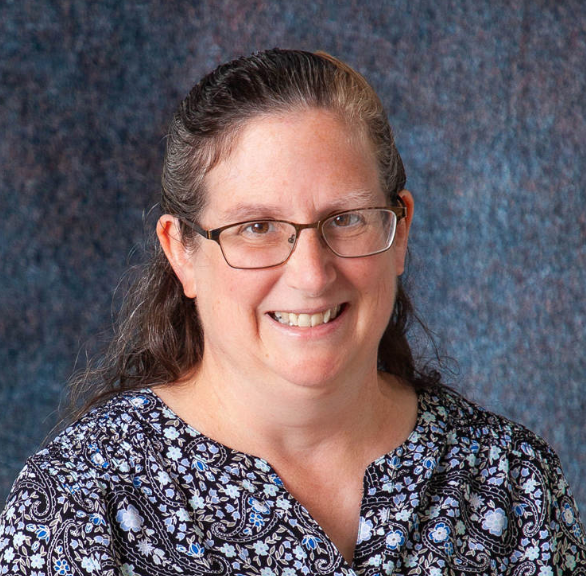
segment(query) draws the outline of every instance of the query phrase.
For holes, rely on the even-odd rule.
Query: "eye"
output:
[[[259,221],[247,223],[241,227],[240,234],[242,235],[255,236],[259,236],[268,234],[274,230],[273,224],[269,221]]]
[[[360,213],[356,212],[351,212],[347,213],[343,213],[333,217],[331,221],[331,226],[340,228],[351,227],[359,226],[364,224],[364,220]]]

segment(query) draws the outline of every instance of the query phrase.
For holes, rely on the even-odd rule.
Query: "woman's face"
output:
[[[315,228],[301,231],[295,251],[285,264],[270,269],[252,270],[232,269],[225,261],[217,243],[200,238],[198,249],[190,253],[180,274],[187,295],[195,296],[204,331],[204,362],[239,374],[264,378],[276,376],[300,386],[321,386],[342,374],[376,369],[377,347],[393,308],[397,276],[403,271],[409,222],[403,220],[399,224],[393,247],[387,252],[367,257],[349,259],[336,256],[321,242]],[[207,203],[200,220],[201,227],[210,229],[245,220],[260,219],[282,219],[300,223],[310,223],[341,210],[386,205],[371,144],[328,112],[313,110],[253,119],[241,133],[230,156],[214,167],[206,177]],[[315,315],[313,327],[292,326],[277,321],[285,313]],[[333,317],[339,308],[339,315],[323,324],[323,314]],[[408,207],[412,207],[410,195],[406,192]]]

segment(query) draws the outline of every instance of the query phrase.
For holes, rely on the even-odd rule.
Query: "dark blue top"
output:
[[[352,567],[348,564],[307,510],[289,494],[278,475],[265,460],[230,449],[203,435],[182,421],[150,390],[118,395],[62,432],[47,448],[30,458],[14,486],[0,520],[0,574],[52,575],[149,576],[234,574],[267,576],[322,575],[478,575],[493,574],[551,576],[559,574],[586,575],[586,540],[573,498],[552,448],[527,429],[484,410],[448,390],[437,388],[420,392],[417,425],[404,444],[369,465],[365,472],[358,537]]]

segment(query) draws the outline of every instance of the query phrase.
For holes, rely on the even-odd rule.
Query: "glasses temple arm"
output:
[[[209,239],[216,240],[213,234],[214,231],[209,231],[202,228],[197,224],[186,219],[181,217],[177,217],[180,222],[181,222],[205,238]]]
[[[396,198],[398,205],[393,207],[392,208],[395,213],[397,217],[397,220],[401,220],[401,219],[406,217],[408,212],[407,207],[404,201],[401,197],[402,196],[397,195]]]

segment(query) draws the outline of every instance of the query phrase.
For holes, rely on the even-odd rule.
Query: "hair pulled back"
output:
[[[306,109],[326,109],[371,139],[377,159],[382,189],[391,203],[405,186],[406,176],[383,106],[376,93],[361,75],[344,63],[325,53],[273,49],[221,65],[202,79],[179,105],[169,127],[162,178],[162,195],[160,205],[163,212],[196,222],[206,203],[205,177],[211,168],[229,154],[239,132],[253,118],[271,114],[283,114]],[[187,297],[158,243],[152,257],[126,296],[116,326],[116,334],[103,358],[73,379],[72,394],[74,402],[82,396],[88,398],[82,412],[117,392],[177,381],[189,374],[201,359],[203,352],[203,331],[193,299]],[[427,373],[416,368],[406,333],[413,316],[412,306],[399,279],[394,310],[379,346],[379,368],[399,377],[419,388],[439,382],[439,374],[434,371]],[[187,244],[193,240],[191,229],[182,225],[182,238]]]

